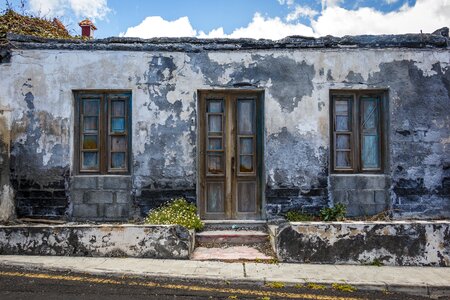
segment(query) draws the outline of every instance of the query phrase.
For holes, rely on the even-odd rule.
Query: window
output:
[[[383,126],[383,106],[384,92],[376,92],[359,91],[355,92],[331,92],[332,153],[331,159],[334,172],[359,173],[373,173],[382,172],[383,166],[383,150],[382,146],[383,138],[382,134]]]
[[[111,174],[118,173],[126,173],[129,171],[130,141],[130,136],[129,132],[130,128],[131,97],[131,93],[122,93],[102,92],[98,93],[90,92],[75,92],[77,118],[76,119],[76,160],[79,173]]]

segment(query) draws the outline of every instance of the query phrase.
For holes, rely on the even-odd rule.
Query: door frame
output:
[[[197,89],[197,137],[196,141],[197,151],[197,183],[196,187],[197,203],[197,207],[198,213],[202,219],[205,219],[205,210],[206,200],[202,198],[206,180],[205,171],[205,148],[204,131],[204,127],[202,99],[207,94],[228,96],[239,95],[256,97],[257,101],[256,106],[256,145],[257,157],[256,161],[257,173],[257,192],[259,199],[257,199],[257,210],[260,216],[252,219],[257,220],[266,219],[266,214],[265,207],[266,203],[265,196],[265,167],[264,160],[265,130],[264,89]],[[239,219],[227,218],[230,220],[246,220],[244,219]]]

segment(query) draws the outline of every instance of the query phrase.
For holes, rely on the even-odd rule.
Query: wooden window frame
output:
[[[74,129],[75,134],[74,147],[74,172],[79,175],[130,175],[131,149],[131,110],[132,96],[130,91],[122,90],[84,90],[82,91],[74,91],[75,122]],[[82,168],[82,152],[87,151],[82,149],[83,133],[83,116],[82,111],[83,99],[100,99],[98,122],[99,126],[97,133],[98,137],[98,168],[94,170],[87,170]],[[111,148],[111,141],[113,136],[125,136],[127,142],[125,152],[125,168],[113,168],[110,166],[112,149]],[[125,100],[125,132],[112,132],[111,123],[111,119],[112,115],[111,110],[111,100],[121,99]]]
[[[385,168],[386,155],[385,146],[385,132],[386,108],[385,101],[387,94],[387,90],[332,90],[330,93],[330,141],[331,139],[330,164],[332,173],[341,174],[380,174],[384,172]],[[364,168],[362,161],[362,143],[364,131],[362,127],[363,113],[363,107],[361,99],[368,96],[378,99],[378,132],[379,140],[378,144],[379,162],[380,167],[376,168]],[[352,98],[349,113],[351,113],[349,131],[347,132],[339,132],[335,131],[336,121],[335,101],[341,97]],[[336,166],[336,134],[350,134],[350,148],[352,165],[348,168],[340,168]]]

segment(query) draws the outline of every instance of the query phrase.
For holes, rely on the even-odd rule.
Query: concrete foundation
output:
[[[333,222],[329,223],[319,222],[301,222],[288,224],[278,230],[276,237],[276,249],[279,260],[286,262],[345,264],[377,264],[404,266],[439,266],[446,267],[450,266],[450,221],[418,221],[414,222],[399,221],[395,222]]]
[[[44,255],[67,256],[95,256],[118,257],[138,257],[168,259],[188,259],[193,247],[193,234],[183,227],[176,225],[98,225],[87,224],[85,225],[66,225],[48,226],[44,225],[28,226],[0,226],[0,255]]]

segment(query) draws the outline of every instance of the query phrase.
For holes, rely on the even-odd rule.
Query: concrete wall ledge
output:
[[[287,262],[314,263],[349,264],[378,264],[404,266],[450,266],[450,220],[422,221],[415,221],[403,220],[399,221],[382,221],[366,222],[362,221],[340,222],[295,222],[282,225],[277,231],[276,238],[276,250],[279,261]]]
[[[124,257],[158,258],[163,259],[188,259],[193,247],[193,232],[179,225],[145,225],[123,224],[88,224],[31,225],[0,226],[0,255],[44,255],[67,256],[83,256]]]

